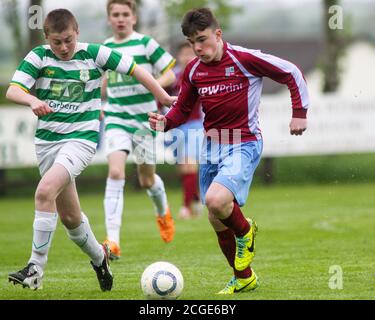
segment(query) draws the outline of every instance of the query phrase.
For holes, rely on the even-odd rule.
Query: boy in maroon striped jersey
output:
[[[245,218],[240,208],[245,204],[254,172],[260,160],[263,146],[261,132],[259,128],[258,113],[263,77],[268,77],[287,86],[291,94],[292,116],[289,126],[291,135],[301,135],[307,128],[306,116],[309,100],[306,83],[302,73],[294,64],[271,55],[265,54],[258,50],[254,50],[232,45],[222,40],[222,32],[217,21],[210,10],[206,8],[192,9],[185,14],[181,27],[184,34],[191,45],[197,57],[188,64],[185,70],[178,99],[165,116],[149,112],[149,121],[152,128],[161,131],[166,131],[182,124],[187,120],[196,100],[200,99],[205,116],[204,120],[205,136],[200,159],[200,185],[201,197],[208,209],[209,220],[217,235],[220,248],[234,271],[234,276],[219,294],[232,294],[236,292],[254,290],[258,285],[257,277],[250,266],[255,253],[255,245],[254,240],[257,229],[255,222]]]

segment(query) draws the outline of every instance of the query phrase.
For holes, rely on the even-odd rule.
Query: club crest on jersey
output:
[[[231,67],[226,67],[225,70],[225,76],[228,77],[234,75],[235,71],[234,66],[229,66]]]
[[[55,71],[47,68],[47,69],[44,70],[44,72],[46,76],[51,77],[54,75]]]
[[[80,70],[80,79],[82,82],[86,82],[91,79],[90,78],[89,70],[88,70],[82,69],[84,70]]]

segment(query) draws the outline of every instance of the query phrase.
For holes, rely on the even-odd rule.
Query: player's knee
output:
[[[220,197],[220,195],[212,193],[207,193],[205,198],[205,202],[207,207],[209,211],[210,212],[215,215],[218,213],[221,213],[225,207],[226,204],[223,201],[222,197]]]
[[[35,195],[35,200],[39,202],[52,201],[56,199],[56,196],[53,192],[51,188],[48,184],[38,185]]]
[[[214,226],[216,225],[218,220],[216,216],[211,212],[209,210],[208,215],[208,219],[211,225]]]
[[[139,183],[142,188],[148,189],[152,187],[155,183],[155,179],[154,174],[149,174],[139,173],[138,177]]]
[[[139,177],[139,183],[142,188],[148,189],[152,187],[154,183],[154,181],[153,177]]]
[[[109,171],[109,176],[111,179],[118,180],[123,179],[125,178],[125,174],[123,170],[116,168],[111,168]]]

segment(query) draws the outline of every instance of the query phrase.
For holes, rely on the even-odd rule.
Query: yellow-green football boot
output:
[[[250,229],[248,233],[241,237],[235,237],[236,243],[236,252],[234,264],[236,270],[242,271],[248,267],[251,263],[254,257],[255,253],[255,239],[258,228],[256,223],[254,220],[247,218],[250,225]]]
[[[246,292],[254,290],[259,286],[259,282],[257,277],[254,271],[252,269],[252,275],[248,278],[245,279],[237,278],[234,275],[231,279],[227,284],[224,289],[223,289],[217,293],[219,294],[226,295],[228,295],[241,292]]]

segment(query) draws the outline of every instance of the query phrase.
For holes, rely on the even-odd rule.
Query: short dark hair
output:
[[[184,15],[181,26],[183,34],[188,37],[194,35],[199,31],[203,31],[207,28],[211,28],[214,30],[220,28],[219,24],[216,19],[212,12],[209,8],[197,8],[189,11]]]
[[[136,14],[136,8],[137,10],[136,2],[133,0],[108,0],[107,3],[107,13],[108,17],[110,15],[111,7],[114,4],[127,5],[131,10],[134,15]]]
[[[69,10],[65,9],[57,9],[48,13],[48,14],[44,22],[43,28],[45,35],[48,35],[53,32],[60,33],[72,27],[74,31],[78,31],[78,24],[74,16]]]

